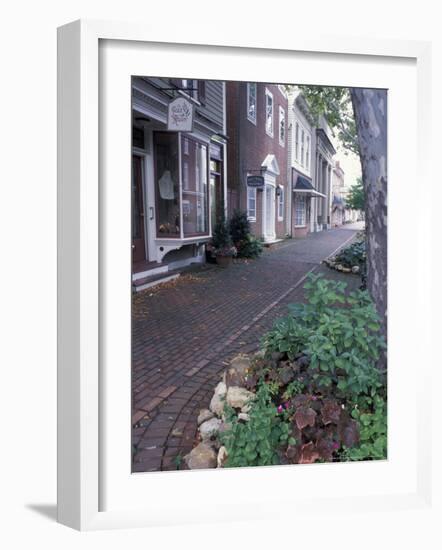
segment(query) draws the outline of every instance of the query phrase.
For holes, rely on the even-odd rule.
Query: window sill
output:
[[[247,120],[254,125],[257,126],[257,124],[256,120],[250,119],[252,118],[247,117]]]

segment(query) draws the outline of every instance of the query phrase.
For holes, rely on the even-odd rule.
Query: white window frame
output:
[[[279,144],[283,147],[285,147],[286,135],[286,126],[285,115],[285,111],[282,106],[279,106],[279,117],[278,134]],[[281,138],[281,123],[283,123],[283,127],[284,131],[282,141]]]
[[[303,168],[305,165],[305,137],[306,133],[304,128],[305,127],[301,126],[301,130],[300,147],[300,164]]]
[[[255,125],[257,124],[257,83],[249,82],[247,84],[247,103],[246,107],[247,113],[247,119],[252,123]],[[255,92],[254,101],[255,107],[254,112],[254,116],[250,116],[250,100],[251,96],[250,92],[251,86],[254,86]]]
[[[295,121],[295,137],[294,141],[295,155],[295,159],[299,164],[299,145],[300,129],[300,125],[298,121]]]
[[[257,202],[257,192],[256,188],[248,186],[247,187],[247,214],[248,220],[252,222],[256,222]],[[250,213],[252,209],[250,209],[250,205],[249,201],[253,198],[254,204],[254,215],[251,215]]]
[[[302,194],[300,194],[296,197],[295,206],[295,227],[305,227],[306,225],[306,196]],[[302,218],[301,223],[299,223],[298,214],[298,207],[302,204],[303,209],[302,210]]]
[[[266,132],[270,137],[274,137],[274,98],[272,93],[266,88],[265,91],[265,128]],[[268,126],[268,119],[267,106],[268,98],[272,99],[271,100],[272,111],[271,112],[271,132],[269,131]]]
[[[284,217],[284,213],[285,193],[285,188],[281,186],[279,189],[280,189],[280,194],[278,197],[278,221],[283,221]]]
[[[310,153],[311,147],[311,137],[310,133],[306,130],[305,137],[305,168],[310,174],[310,167],[311,157]]]

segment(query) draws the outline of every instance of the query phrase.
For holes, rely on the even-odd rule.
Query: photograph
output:
[[[387,142],[388,90],[302,84],[290,83],[248,82],[133,75],[131,81],[131,244],[131,287],[132,473],[147,472],[387,460]]]

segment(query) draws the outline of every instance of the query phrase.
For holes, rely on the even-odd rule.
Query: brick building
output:
[[[288,224],[287,198],[288,194],[287,130],[288,100],[286,92],[282,86],[271,84],[239,82],[226,82],[226,113],[228,142],[227,153],[228,176],[227,181],[227,203],[229,216],[236,209],[246,210],[255,236],[261,238],[266,242],[272,242],[286,237]],[[248,175],[263,175],[263,186],[254,187],[246,185]]]

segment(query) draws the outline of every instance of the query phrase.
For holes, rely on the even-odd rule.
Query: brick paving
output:
[[[356,229],[347,227],[313,234],[302,240],[287,241],[276,248],[265,251],[260,259],[253,261],[238,261],[226,270],[209,265],[182,276],[175,281],[133,295],[132,357],[132,416],[133,472],[141,472],[176,469],[177,456],[184,456],[192,447],[196,433],[196,419],[200,409],[208,407],[213,390],[229,360],[238,353],[248,353],[256,350],[262,337],[278,317],[287,314],[287,304],[303,300],[302,281],[310,270],[322,271],[330,278],[343,278],[356,288],[359,283],[358,277],[340,274],[320,265],[321,261],[355,236]]]

